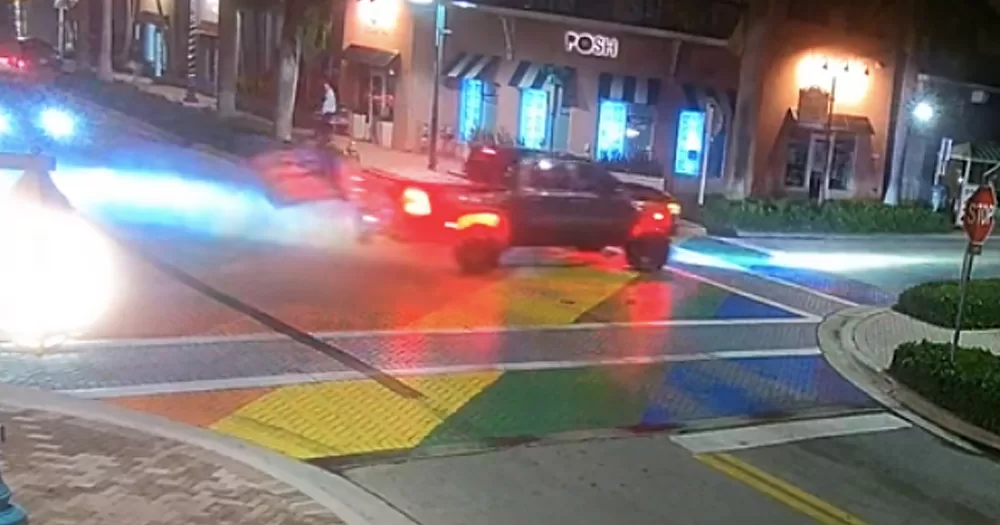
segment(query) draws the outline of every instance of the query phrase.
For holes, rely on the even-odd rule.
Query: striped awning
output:
[[[451,62],[445,72],[446,78],[459,80],[464,79],[475,79],[487,81],[492,81],[493,77],[500,62],[500,58],[495,56],[467,53],[459,53]]]
[[[992,164],[1000,164],[1000,145],[989,143],[979,143],[975,144],[969,143],[965,143],[952,146],[950,158],[953,159]]]
[[[711,102],[721,109],[727,121],[731,121],[735,113],[735,109],[737,92],[734,90],[719,90],[709,87],[704,87],[691,84],[683,84],[682,86],[689,109],[703,109]]]
[[[575,78],[575,70],[572,68],[528,61],[520,61],[517,66],[508,83],[509,86],[521,89],[541,89],[550,81],[559,84],[563,83],[563,78]]]
[[[599,77],[599,83],[598,96],[599,100],[608,100],[626,102],[635,104],[656,106],[658,102],[661,84],[659,79],[601,73]]]

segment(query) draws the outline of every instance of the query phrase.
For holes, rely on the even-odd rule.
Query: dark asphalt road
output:
[[[506,523],[569,523],[584,525],[666,523],[672,525],[735,523],[751,525],[793,525],[811,523],[831,525],[984,525],[1000,522],[1000,499],[995,495],[1000,478],[1000,465],[987,459],[955,451],[920,430],[908,429],[855,436],[818,439],[733,452],[737,467],[726,473],[699,460],[665,436],[642,437],[525,447],[468,456],[422,459],[401,463],[348,469],[346,476],[389,501],[423,523],[442,525]],[[782,482],[764,481],[765,476]]]
[[[723,471],[674,443],[669,434],[522,447],[479,454],[432,458],[350,469],[347,476],[429,525],[496,523],[776,524],[833,523],[982,525],[1000,520],[995,488],[1000,480],[1000,467],[986,459],[959,453],[915,428],[800,441],[732,452],[732,457],[795,486],[837,509],[836,513],[773,482],[748,482],[748,468]],[[307,329],[439,328],[492,323],[501,326],[543,310],[555,326],[567,324],[621,289],[611,262],[595,260],[566,264],[566,259],[528,256],[497,276],[475,279],[456,276],[445,254],[419,254],[384,246],[358,250],[330,217],[341,213],[326,205],[275,211],[245,180],[239,168],[182,148],[153,143],[109,122],[101,139],[103,158],[61,160],[57,181],[78,205],[120,229],[129,239],[217,288]],[[336,338],[335,343],[375,364],[390,368],[612,357],[702,354],[715,351],[792,349],[815,347],[815,325],[805,322],[770,324],[729,319],[720,324],[465,335],[367,335]],[[4,381],[56,389],[144,386],[296,374],[307,376],[343,371],[343,366],[319,354],[282,341],[175,343],[162,346],[88,347],[42,356],[0,354]],[[199,296],[133,259],[122,267],[128,280],[118,305],[95,335],[141,337],[259,332],[265,329]],[[844,298],[875,297],[869,289],[826,287],[835,297],[820,295],[747,274],[680,261],[674,274],[644,291],[663,300],[647,310],[622,302],[623,321],[652,320],[696,299],[695,288],[735,289],[746,299],[823,317],[845,306]],[[704,392],[724,399],[745,375],[728,376],[706,371],[729,361],[689,367]],[[501,299],[504,315],[482,316],[483,303],[461,302],[479,294]],[[898,286],[889,279],[873,279],[870,266],[845,275],[870,284]],[[757,379],[756,390],[792,391],[774,379]],[[449,317],[421,323],[432,312],[449,309]],[[801,247],[829,253],[833,245]],[[355,411],[366,410],[368,399],[355,402]],[[574,284],[550,289],[549,282]],[[718,320],[718,307],[707,316]],[[528,312],[511,318],[509,311]],[[899,266],[883,271],[902,273]]]

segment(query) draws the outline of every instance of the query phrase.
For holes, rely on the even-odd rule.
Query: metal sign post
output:
[[[959,294],[955,322],[955,328],[951,348],[951,359],[954,360],[957,348],[959,346],[962,326],[963,313],[974,257],[981,253],[983,245],[989,237],[994,227],[997,201],[996,193],[992,185],[984,184],[979,187],[967,201],[961,218],[963,229],[966,233],[969,241],[963,260],[959,284]]]
[[[709,164],[709,157],[711,150],[711,144],[714,136],[713,127],[715,116],[715,105],[712,103],[707,103],[705,111],[703,141],[703,149],[701,157],[698,198],[698,206],[704,206],[707,181],[707,175]]]

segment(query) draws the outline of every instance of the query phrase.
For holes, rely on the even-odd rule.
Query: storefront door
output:
[[[394,79],[387,70],[375,69],[369,69],[367,116],[370,128],[370,135],[375,143],[387,146],[391,144],[392,137],[394,84]]]
[[[809,199],[818,199],[823,182],[828,154],[829,142],[827,136],[820,134],[813,134],[810,139],[809,153],[808,158],[808,168],[806,172],[809,195]]]

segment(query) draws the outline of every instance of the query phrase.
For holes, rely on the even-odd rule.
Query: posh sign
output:
[[[589,56],[608,58],[617,58],[619,51],[619,40],[614,37],[610,37],[603,35],[586,32],[566,31],[564,38],[564,48],[566,52]]]

